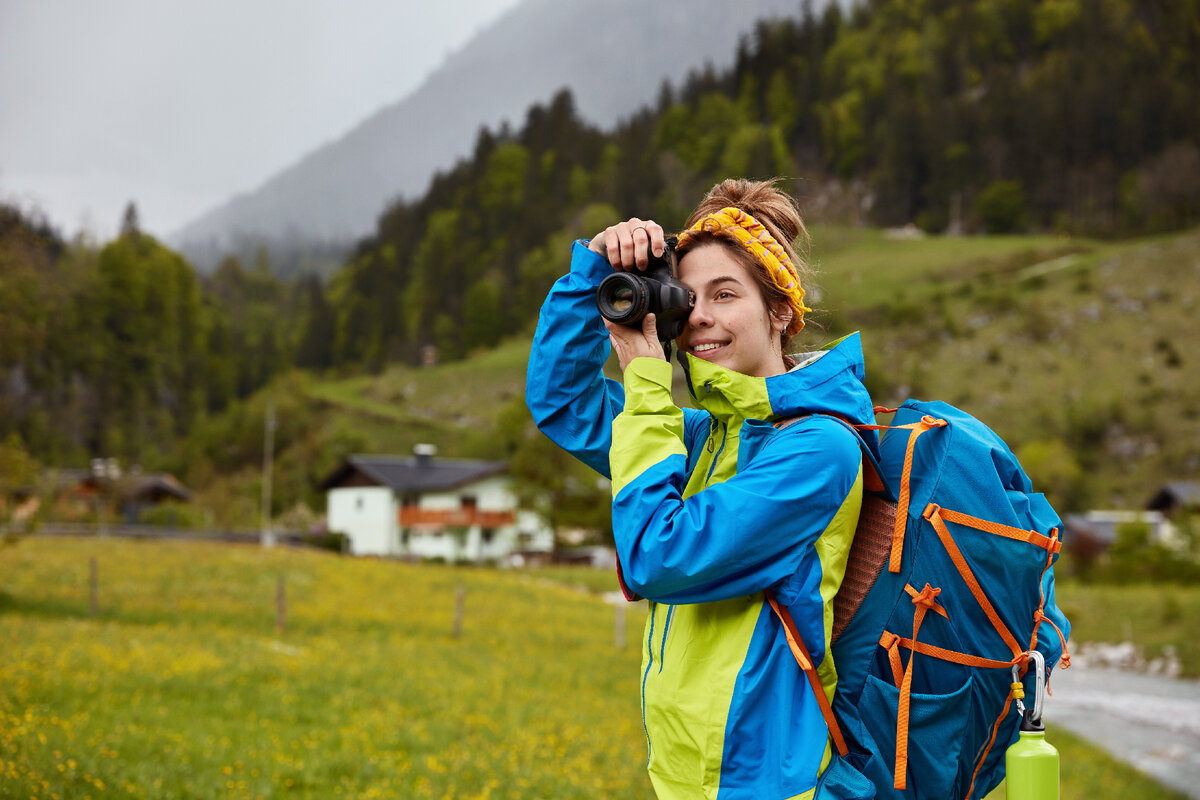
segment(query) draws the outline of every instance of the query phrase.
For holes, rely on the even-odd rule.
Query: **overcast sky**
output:
[[[85,228],[102,240],[113,236],[127,202],[136,201],[143,228],[161,237],[238,192],[248,191],[324,143],[340,136],[381,107],[404,97],[449,55],[520,0],[291,0],[282,3],[259,0],[0,0],[0,199],[41,209],[67,237]]]

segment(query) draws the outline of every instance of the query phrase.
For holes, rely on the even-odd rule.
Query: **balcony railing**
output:
[[[492,511],[469,508],[447,509],[425,509],[415,506],[402,506],[399,511],[399,524],[403,527],[427,527],[431,528],[454,527],[465,527],[496,528],[514,524],[517,518],[514,511]]]

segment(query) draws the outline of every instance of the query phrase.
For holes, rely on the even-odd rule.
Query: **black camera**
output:
[[[658,338],[665,343],[681,335],[694,304],[694,294],[672,276],[673,253],[676,239],[669,236],[663,255],[658,258],[651,253],[649,262],[644,271],[616,272],[604,278],[596,292],[596,304],[602,316],[615,323],[639,329],[647,313],[655,313]]]

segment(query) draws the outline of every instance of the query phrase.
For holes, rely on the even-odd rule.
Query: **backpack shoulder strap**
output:
[[[791,417],[779,420],[773,426],[778,429],[783,429],[796,422],[816,416],[824,417],[837,421],[854,435],[862,453],[864,473],[864,486],[866,490],[880,495],[886,500],[895,503],[898,497],[888,482],[880,465],[879,457],[874,449],[863,436],[863,430],[887,430],[889,426],[857,426],[841,416],[825,413],[817,413]],[[880,407],[876,410],[887,411]]]
[[[783,625],[789,646],[800,667],[807,677],[827,725],[830,736],[840,756],[846,757],[849,751],[840,727],[810,654],[799,633],[789,611],[775,599],[774,594],[767,590],[766,598]]]
[[[846,757],[849,752],[846,742],[812,658],[787,608],[778,602],[769,589],[766,593],[766,599],[783,626],[790,650],[807,679],[827,725],[830,737],[840,756]],[[869,445],[858,428],[846,420],[832,415],[819,415],[835,420],[853,433],[862,453],[865,488],[874,493],[894,509],[895,497],[887,483],[875,452]],[[794,423],[818,415],[802,415],[779,420],[773,425],[777,429],[783,429]],[[843,612],[842,628],[863,600],[860,596],[853,609]]]

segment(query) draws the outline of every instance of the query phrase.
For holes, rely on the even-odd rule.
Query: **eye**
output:
[[[728,290],[720,290],[716,295],[716,299],[720,300],[725,299],[731,299],[735,297],[734,293]]]

